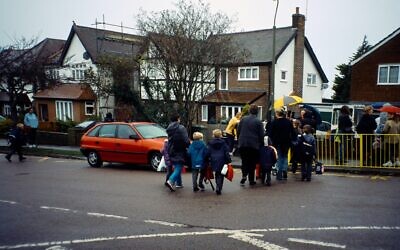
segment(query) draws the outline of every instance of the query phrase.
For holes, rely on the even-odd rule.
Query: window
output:
[[[117,138],[124,139],[129,139],[131,135],[135,135],[137,134],[132,128],[127,125],[119,125],[118,128]]]
[[[111,125],[111,124],[109,125],[105,125],[101,126],[101,128],[99,132],[99,137],[114,138],[115,136],[116,129],[116,125]]]
[[[225,119],[229,121],[230,119],[236,115],[236,113],[241,111],[242,107],[240,106],[221,106],[221,119]]]
[[[206,105],[202,105],[201,108],[201,121],[208,121],[208,106]]]
[[[70,101],[56,101],[56,118],[59,120],[65,121],[69,120],[73,120],[73,115],[72,102]]]
[[[10,105],[6,104],[4,104],[3,109],[3,114],[6,116],[10,116],[11,114],[11,109]]]
[[[310,85],[315,85],[316,83],[316,74],[312,73],[308,73],[307,76],[307,84]]]
[[[286,83],[287,79],[287,71],[285,70],[281,70],[281,81],[285,81]]]
[[[239,67],[238,72],[238,80],[259,80],[259,68],[258,66],[256,67]]]
[[[220,72],[219,84],[220,82],[219,89],[222,90],[227,90],[228,88],[228,70],[224,68],[222,68]]]
[[[398,84],[400,83],[399,78],[400,80],[400,74],[399,76],[400,70],[400,65],[381,65],[379,66],[378,75],[378,84]]]
[[[94,102],[92,101],[86,101],[85,104],[85,115],[93,115],[95,114],[94,109]]]

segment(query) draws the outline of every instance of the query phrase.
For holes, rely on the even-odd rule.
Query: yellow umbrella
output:
[[[297,104],[302,102],[303,101],[301,97],[292,95],[294,96],[283,96],[275,101],[274,104],[274,109],[276,110],[282,107],[283,106],[289,106]]]

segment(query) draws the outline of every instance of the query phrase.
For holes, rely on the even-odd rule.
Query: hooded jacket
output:
[[[172,164],[177,163],[181,163],[181,164],[185,163],[186,154],[186,150],[190,143],[187,132],[186,128],[178,122],[173,122],[167,127],[166,131],[168,135],[168,153]]]
[[[189,147],[188,152],[189,155],[191,160],[192,166],[192,168],[200,169],[204,168],[205,164],[205,159],[207,152],[207,148],[205,144],[202,140],[194,140]]]
[[[213,171],[220,172],[222,169],[223,165],[231,162],[231,160],[229,154],[229,150],[228,146],[224,140],[220,138],[215,138],[209,142],[208,145],[207,159],[208,159],[213,170]]]

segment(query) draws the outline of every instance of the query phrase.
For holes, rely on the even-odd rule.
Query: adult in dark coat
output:
[[[353,133],[352,127],[353,123],[350,117],[350,111],[349,106],[345,105],[341,107],[338,122],[338,133],[340,134],[339,151],[337,159],[338,160],[338,164],[342,164],[348,162],[345,160],[347,157],[347,145],[352,145],[347,140],[351,140],[350,136],[348,135]]]
[[[26,144],[26,139],[24,133],[24,126],[22,123],[18,123],[15,128],[13,128],[9,136],[10,148],[10,152],[4,157],[10,162],[11,162],[11,158],[14,153],[17,153],[19,157],[19,161],[22,161],[26,159],[23,155],[22,150],[22,146]]]
[[[190,142],[186,128],[180,124],[180,118],[179,114],[173,114],[171,117],[171,122],[167,128],[166,131],[168,135],[168,152],[171,162],[174,167],[174,171],[169,178],[165,185],[171,189],[169,190],[174,191],[174,186],[177,181],[180,177],[182,168],[186,158],[187,149],[190,144]]]
[[[364,165],[368,165],[372,163],[372,146],[374,139],[374,132],[377,127],[377,123],[372,115],[373,111],[373,107],[371,106],[366,106],[364,109],[364,113],[356,127],[356,130],[359,135],[363,137],[363,149],[362,147],[363,155],[363,163]]]
[[[276,149],[278,153],[277,170],[278,168],[277,175],[277,180],[287,180],[288,158],[288,153],[291,143],[293,136],[293,127],[291,121],[285,117],[285,110],[279,110],[274,113],[276,117],[271,123],[270,132],[270,136],[273,145]]]
[[[250,107],[249,112],[250,114],[242,118],[238,126],[238,145],[242,161],[242,178],[240,182],[243,186],[248,176],[250,186],[251,185],[255,185],[255,171],[256,165],[259,159],[259,150],[263,143],[264,131],[262,122],[257,118],[258,111],[258,107],[253,104]]]

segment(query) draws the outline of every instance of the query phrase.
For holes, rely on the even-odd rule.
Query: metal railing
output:
[[[327,166],[350,168],[373,168],[392,169],[396,168],[400,169],[400,134],[333,134],[327,135],[317,137],[317,160],[322,162]]]

